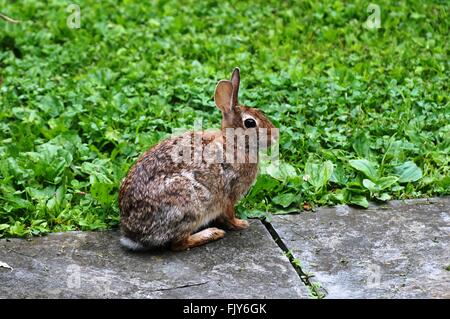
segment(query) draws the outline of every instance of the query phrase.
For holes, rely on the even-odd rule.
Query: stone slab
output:
[[[13,270],[0,266],[0,298],[308,298],[308,291],[287,259],[261,223],[255,220],[251,222],[250,228],[240,232],[228,232],[225,238],[216,242],[184,252],[157,251],[141,253],[128,252],[118,245],[119,231],[91,232],[72,232],[51,234],[47,236],[28,240],[18,239],[0,240],[0,261],[12,266]]]
[[[450,298],[450,271],[445,269],[450,266],[450,197],[401,201],[394,201],[381,205],[372,205],[366,210],[343,206],[328,208],[319,208],[314,212],[306,212],[295,215],[275,216],[271,224],[285,244],[301,262],[303,271],[310,272],[315,276],[310,280],[320,283],[328,293],[327,298]]]

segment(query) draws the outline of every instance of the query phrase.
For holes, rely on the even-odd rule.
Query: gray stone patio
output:
[[[312,274],[307,284],[314,283],[329,298],[450,298],[450,218],[450,197],[439,198],[391,202],[381,206],[372,205],[366,210],[340,206],[292,215],[274,216],[268,228],[273,230],[271,235],[261,221],[253,220],[249,229],[239,232],[228,232],[222,240],[184,252],[176,253],[163,250],[143,253],[130,253],[118,245],[118,231],[59,233],[29,240],[17,239],[0,239],[0,298],[290,298],[310,298],[311,287],[305,284],[280,247],[289,249],[302,266],[300,272]]]
[[[329,208],[321,208],[315,213],[307,212],[296,215],[275,216],[272,225],[284,243],[302,263],[302,270],[313,274],[311,281],[319,283],[326,291],[329,298],[450,298],[450,271],[446,270],[450,263],[450,198],[416,200],[404,202],[394,201],[381,206],[372,205],[366,210],[356,209],[345,206]]]

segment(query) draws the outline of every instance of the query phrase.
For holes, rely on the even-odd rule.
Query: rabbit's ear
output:
[[[232,95],[230,103],[230,109],[232,109],[237,106],[238,106],[238,97],[240,81],[240,70],[237,66],[233,71],[231,79],[232,87]]]
[[[233,88],[232,82],[228,80],[222,80],[218,82],[218,83],[215,90],[215,94],[214,98],[216,106],[223,112],[225,113],[230,111],[230,105],[232,96]]]

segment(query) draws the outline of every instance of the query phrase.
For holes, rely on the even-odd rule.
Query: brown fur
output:
[[[258,168],[258,163],[219,163],[221,162],[209,163],[207,158],[202,158],[198,161],[180,162],[174,161],[172,155],[181,141],[199,139],[202,155],[208,149],[219,149],[226,152],[226,128],[244,128],[243,116],[251,116],[257,120],[259,128],[267,128],[269,133],[274,127],[260,110],[238,105],[237,95],[239,87],[239,72],[237,68],[233,73],[232,81],[223,80],[217,85],[215,100],[223,115],[221,131],[189,132],[163,141],[146,152],[129,171],[121,186],[119,194],[119,206],[121,213],[121,229],[124,237],[142,247],[151,248],[170,245],[173,250],[182,250],[201,245],[223,237],[225,232],[216,228],[208,228],[196,233],[202,227],[216,220],[229,229],[238,230],[248,227],[248,222],[235,218],[234,209],[235,203],[244,196],[256,179]],[[192,152],[191,159],[195,158]]]

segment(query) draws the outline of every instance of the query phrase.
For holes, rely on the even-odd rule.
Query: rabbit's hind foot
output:
[[[184,238],[182,240],[174,241],[171,246],[172,251],[180,251],[203,245],[216,240],[223,238],[225,234],[225,231],[214,227],[211,227]]]

